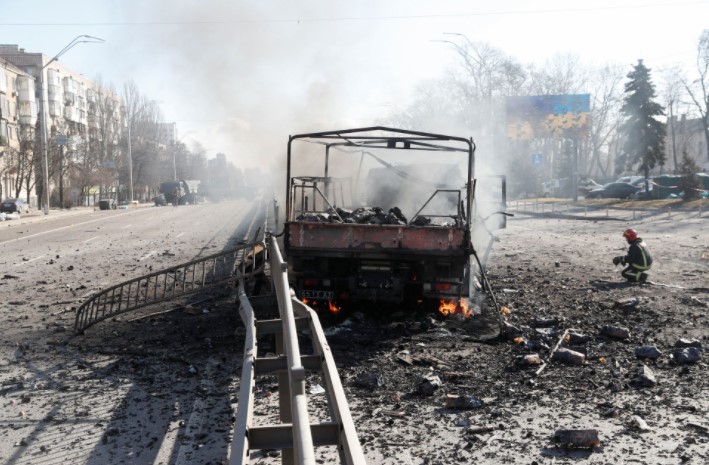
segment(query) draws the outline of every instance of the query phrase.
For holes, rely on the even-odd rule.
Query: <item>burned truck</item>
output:
[[[475,201],[474,145],[473,139],[382,127],[371,127],[291,136],[288,143],[286,205],[283,242],[292,270],[291,279],[298,297],[312,301],[326,301],[340,306],[362,301],[431,307],[443,301],[463,302],[480,287],[476,275],[482,269],[474,238],[479,237],[480,247],[489,248],[493,242],[491,230],[500,226],[498,222],[489,223],[488,219],[504,211],[505,195],[503,178],[497,180],[494,199],[486,203]],[[481,205],[491,205],[491,212],[482,216]]]
[[[200,189],[201,181],[197,180],[182,180],[178,181],[168,181],[160,183],[159,188],[159,195],[153,199],[156,206],[163,206],[176,203],[180,205],[191,205],[199,203],[201,198]]]

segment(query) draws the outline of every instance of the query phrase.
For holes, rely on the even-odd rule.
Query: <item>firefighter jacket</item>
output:
[[[628,253],[624,258],[624,264],[632,267],[637,270],[646,270],[650,269],[653,262],[653,260],[649,251],[646,247],[641,238],[637,238],[636,240],[630,243]]]

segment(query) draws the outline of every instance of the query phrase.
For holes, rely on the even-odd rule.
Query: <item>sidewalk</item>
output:
[[[43,210],[32,209],[29,213],[22,214],[20,218],[0,222],[0,227],[51,221],[62,218],[85,215],[93,212],[100,211],[99,206],[90,206],[86,207],[82,206],[80,207],[73,207],[69,209],[50,209],[48,215],[45,215]],[[124,211],[153,206],[152,203],[134,205]]]

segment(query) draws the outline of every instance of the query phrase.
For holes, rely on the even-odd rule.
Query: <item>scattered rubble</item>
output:
[[[609,337],[619,339],[627,339],[630,337],[630,333],[629,329],[624,327],[612,325],[605,325],[602,329],[602,334]]]
[[[445,402],[446,408],[453,409],[478,409],[482,407],[483,403],[478,397],[474,396],[458,395],[450,394],[446,394]]]
[[[571,448],[592,448],[600,445],[600,441],[598,431],[595,429],[559,429],[554,434],[554,438],[560,445]]]
[[[421,377],[418,382],[417,389],[419,393],[425,396],[432,396],[442,385],[441,379],[437,376],[428,374]]]
[[[644,358],[653,359],[657,359],[663,355],[663,352],[659,350],[654,346],[642,346],[635,349],[635,353],[636,357],[643,359]]]
[[[307,212],[296,217],[296,221],[303,222],[326,223],[360,224],[381,225],[405,225],[409,224],[406,218],[398,207],[393,207],[386,212],[380,207],[363,207],[350,211],[338,207],[324,212]],[[439,226],[451,223],[438,223],[433,221],[428,217],[420,215],[410,222],[411,225],[418,226]]]
[[[707,405],[706,359],[701,356],[709,320],[700,306],[686,302],[690,295],[707,300],[706,273],[685,263],[658,260],[652,279],[669,282],[686,271],[695,276],[682,277],[682,285],[693,290],[651,286],[628,286],[603,266],[594,264],[587,251],[566,243],[559,252],[558,221],[524,220],[525,228],[504,232],[490,259],[489,278],[504,312],[506,333],[498,339],[478,343],[474,318],[464,322],[435,315],[417,316],[410,312],[345,315],[325,329],[369,463],[442,465],[452,463],[629,463],[701,465],[709,460],[706,445],[709,429],[704,418]],[[0,280],[0,285],[18,290],[0,314],[7,328],[29,327],[21,335],[38,333],[42,340],[8,336],[0,392],[9,422],[7,446],[30,447],[36,457],[18,456],[18,460],[39,460],[61,449],[53,443],[39,444],[22,425],[37,418],[48,431],[66,427],[68,417],[96,421],[85,437],[95,453],[133,451],[133,456],[93,455],[95,463],[154,461],[155,446],[151,438],[162,425],[189,447],[207,449],[229,434],[229,426],[207,439],[200,430],[190,431],[190,407],[197,401],[214,401],[228,424],[238,399],[236,384],[241,357],[232,357],[234,348],[243,345],[241,326],[232,307],[222,309],[184,303],[179,309],[195,308],[194,315],[178,311],[133,322],[120,319],[95,328],[78,338],[70,330],[80,296],[71,297],[71,289],[81,289],[75,281],[68,283],[44,259],[29,263],[29,253],[26,261]],[[617,236],[617,223],[570,223],[569,234],[582,235],[587,242],[612,256],[609,237]],[[111,285],[111,277],[92,278],[96,265],[72,257],[75,270],[86,271],[88,290]],[[261,382],[254,391],[274,410],[279,393],[275,377]],[[665,240],[661,231],[653,231],[653,245],[670,256],[684,251],[673,240]],[[582,364],[556,362],[557,354],[568,350],[584,356]],[[599,330],[609,323],[628,330],[629,338],[611,337]],[[317,377],[309,378],[308,391],[313,403],[323,403]],[[281,463],[281,453],[265,450],[257,460],[267,465]],[[120,280],[134,276],[128,267],[114,267],[110,275]],[[691,364],[678,361],[686,349],[700,357]],[[206,369],[210,358],[218,360],[220,378]],[[66,402],[64,395],[72,393],[75,385],[82,394],[76,401]],[[54,273],[24,274],[29,264]],[[87,406],[93,401],[110,414],[105,418]],[[267,341],[259,341],[259,353],[274,351]],[[126,399],[114,413],[110,398]],[[475,405],[481,404],[469,410],[454,405]],[[42,410],[44,403],[59,410]],[[41,380],[34,373],[44,368]]]
[[[560,348],[555,351],[552,360],[575,365],[580,365],[584,363],[586,358],[584,354],[568,349],[564,348]]]
[[[365,388],[371,391],[373,391],[384,386],[384,379],[382,375],[378,373],[361,373],[356,376],[353,382],[357,386]]]
[[[702,350],[697,347],[692,346],[690,347],[686,347],[682,349],[676,349],[673,353],[674,358],[678,364],[692,364],[698,362],[702,357]]]
[[[638,372],[634,382],[637,387],[654,387],[657,383],[654,372],[646,365],[643,363]]]

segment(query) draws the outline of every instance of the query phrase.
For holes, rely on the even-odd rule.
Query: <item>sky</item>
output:
[[[451,39],[450,33],[464,34],[469,40],[486,42],[521,62],[540,66],[557,54],[577,54],[586,65],[620,64],[629,68],[641,58],[651,70],[675,65],[692,68],[699,36],[709,25],[709,0],[596,0],[592,1],[528,0],[469,1],[453,0],[328,0],[193,0],[36,0],[32,1],[0,0],[0,44],[17,44],[27,51],[54,56],[77,35],[86,34],[106,40],[101,44],[79,44],[60,57],[61,63],[93,80],[98,76],[121,92],[125,82],[132,81],[149,100],[158,101],[166,122],[177,122],[178,138],[188,144],[200,142],[210,158],[220,151],[238,166],[267,168],[284,160],[288,135],[374,125],[411,102],[418,83],[440,77],[457,62],[453,48],[439,41]]]

